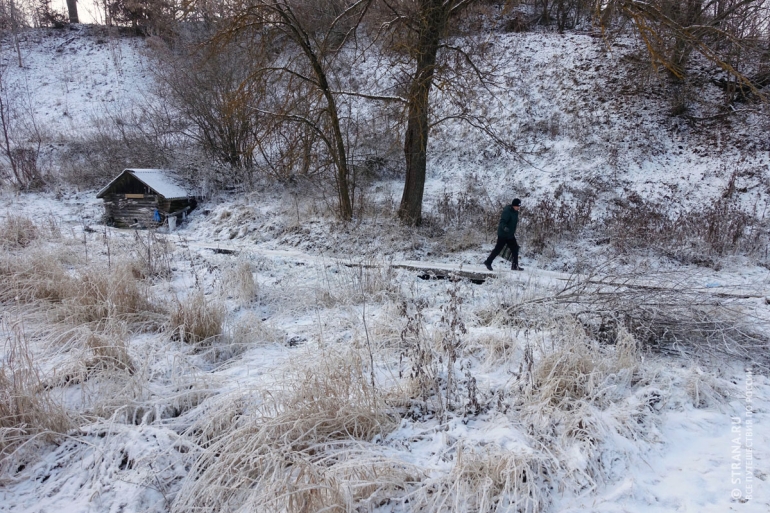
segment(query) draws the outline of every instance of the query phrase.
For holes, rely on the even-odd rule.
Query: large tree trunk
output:
[[[77,0],[67,0],[67,6],[69,18],[70,23],[79,23],[78,13],[77,6]]]
[[[446,31],[452,2],[444,2],[440,0],[421,0],[420,11],[420,29],[417,48],[417,68],[411,83],[408,100],[408,116],[404,147],[406,166],[406,173],[404,189],[398,213],[399,218],[408,225],[419,225],[422,221],[422,205],[426,173],[427,154],[426,156],[429,130],[429,95],[435,70],[437,55],[441,39]]]

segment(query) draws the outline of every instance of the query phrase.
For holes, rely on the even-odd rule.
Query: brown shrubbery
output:
[[[565,199],[544,198],[534,205],[528,206],[521,222],[520,240],[527,249],[540,254],[564,241],[574,241],[582,237],[600,246],[609,245],[621,255],[638,250],[652,250],[661,255],[686,263],[714,266],[718,257],[729,255],[743,255],[765,259],[768,241],[764,229],[764,220],[740,207],[737,202],[722,198],[704,202],[702,206],[690,208],[669,203],[661,203],[645,200],[636,194],[612,203],[603,218],[593,218],[594,204],[592,200],[576,202]]]

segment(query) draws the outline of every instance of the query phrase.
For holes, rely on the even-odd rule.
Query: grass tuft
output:
[[[225,318],[225,308],[219,301],[207,299],[201,289],[196,289],[193,293],[184,298],[176,298],[170,312],[168,324],[174,338],[195,346],[208,346],[222,335]]]
[[[178,496],[173,511],[218,511],[242,508],[258,511],[283,511],[290,512],[336,510],[349,510],[361,501],[374,501],[375,497],[386,498],[392,489],[403,485],[410,466],[391,462],[367,447],[375,437],[381,437],[395,426],[396,419],[391,417],[377,390],[371,386],[361,355],[351,352],[325,353],[318,364],[293,362],[280,383],[258,394],[259,399],[240,396],[223,401],[218,411],[209,411],[193,430],[200,433],[199,445],[205,447]],[[247,409],[245,405],[256,403],[255,407]]]
[[[4,320],[0,326],[5,335],[4,355],[0,365],[0,459],[0,468],[9,463],[14,450],[34,438],[45,440],[49,440],[66,431],[72,426],[72,422],[63,406],[52,398],[43,383],[39,370],[34,361],[28,340],[20,324],[10,325]]]

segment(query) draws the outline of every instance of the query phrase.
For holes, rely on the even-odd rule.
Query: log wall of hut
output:
[[[126,228],[138,223],[148,227],[156,224],[153,219],[155,210],[159,207],[158,202],[158,197],[154,195],[146,195],[142,198],[125,198],[126,194],[106,194],[103,198],[104,202],[106,222],[117,227]]]

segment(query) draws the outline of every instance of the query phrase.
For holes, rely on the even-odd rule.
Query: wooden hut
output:
[[[142,227],[157,226],[172,216],[179,220],[195,207],[195,200],[188,190],[181,186],[179,180],[172,171],[159,169],[126,169],[97,193],[97,197],[104,200],[106,223],[119,227]]]

